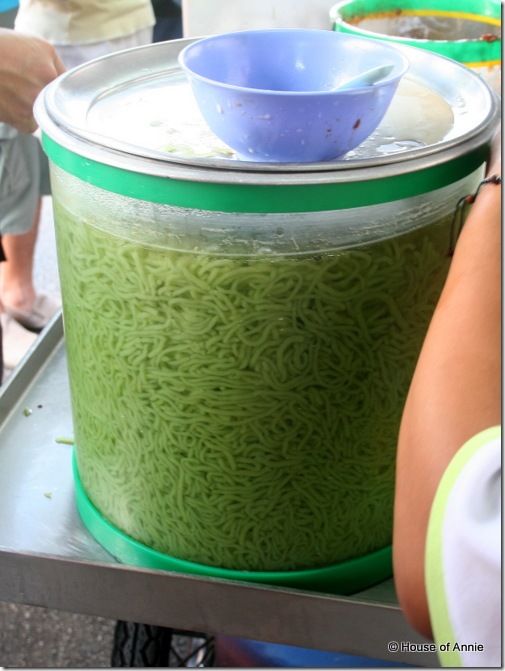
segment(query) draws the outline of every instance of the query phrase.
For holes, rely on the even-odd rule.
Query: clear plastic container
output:
[[[89,526],[105,546],[125,561],[151,562],[144,549],[183,563],[182,570],[210,573],[232,571],[234,577],[284,584],[307,584],[299,574],[321,571],[318,587],[336,590],[334,567],[346,567],[347,587],[360,588],[384,578],[392,565],[383,559],[391,543],[396,441],[403,404],[420,347],[451,261],[447,254],[456,202],[476,188],[498,116],[495,97],[476,75],[460,65],[416,49],[407,50],[411,65],[405,86],[380,130],[360,150],[341,161],[312,165],[248,163],[219,150],[205,153],[205,131],[176,97],[186,90],[175,62],[185,41],[145,47],[91,62],[53,82],[37,102],[36,112],[50,164],[76,447],[76,481],[94,520]],[[402,110],[415,96],[419,118],[402,127]],[[447,113],[443,125],[429,117],[435,99]],[[380,564],[363,571],[363,559],[380,556]],[[160,135],[170,138],[170,150],[160,151]],[[171,107],[152,104],[166,99],[168,91]]]
[[[420,197],[346,211],[262,216],[194,211],[130,199],[87,184],[52,165],[54,208],[79,470],[86,492],[105,517],[132,537],[161,552],[198,563],[238,570],[270,571],[321,567],[368,554],[391,543],[396,437],[405,396],[422,341],[450,262],[447,253],[455,201],[476,186],[476,176]]]

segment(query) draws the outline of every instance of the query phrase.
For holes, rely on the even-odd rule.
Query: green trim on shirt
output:
[[[459,651],[455,650],[441,650],[439,646],[444,646],[451,641],[450,649],[456,640],[454,634],[450,618],[445,587],[442,549],[443,529],[446,508],[455,483],[461,473],[473,455],[487,443],[501,436],[501,427],[497,426],[485,430],[470,439],[455,455],[444,473],[433,502],[428,527],[425,557],[425,577],[430,616],[434,638],[437,645],[439,659],[443,667],[459,667],[463,666]]]

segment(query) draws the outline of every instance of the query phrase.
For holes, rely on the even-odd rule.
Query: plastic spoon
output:
[[[337,86],[335,90],[342,90],[361,87],[362,86],[369,86],[381,80],[391,73],[394,67],[393,63],[384,65],[377,66],[354,77]]]

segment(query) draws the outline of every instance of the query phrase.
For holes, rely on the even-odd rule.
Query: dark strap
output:
[[[160,18],[169,17],[180,17],[182,12],[180,5],[170,0],[152,0],[152,4],[154,11],[156,19]]]

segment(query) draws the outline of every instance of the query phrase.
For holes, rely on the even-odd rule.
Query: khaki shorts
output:
[[[43,151],[39,140],[35,135],[23,134],[7,124],[0,123],[0,235],[25,233],[33,226],[38,204],[39,196],[50,195],[49,168],[47,158]]]
[[[17,7],[0,13],[0,27],[9,28],[13,29],[15,24],[15,19],[18,11]]]

